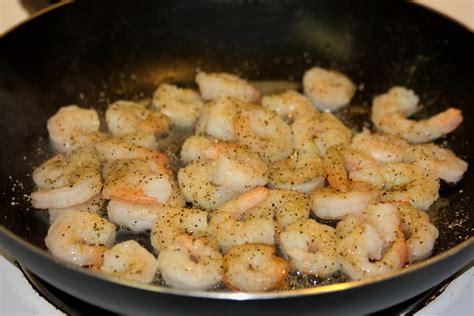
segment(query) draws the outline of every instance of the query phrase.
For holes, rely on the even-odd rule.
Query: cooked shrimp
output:
[[[51,142],[55,150],[61,153],[69,153],[81,147],[92,147],[94,143],[105,138],[99,131],[100,124],[98,115],[96,111],[92,109],[88,109],[80,108],[75,105],[71,105],[60,108],[57,113],[48,119],[47,126]]]
[[[455,130],[464,119],[460,110],[456,108],[451,108],[428,119],[418,121],[406,119],[418,110],[418,104],[419,98],[413,91],[402,87],[393,87],[386,93],[376,97],[373,101],[371,119],[377,129],[385,133],[395,135],[405,139],[412,143],[422,143],[431,141],[436,139]]]
[[[389,247],[391,243],[395,242],[400,236],[399,235],[401,227],[400,217],[396,206],[392,204],[388,203],[377,203],[367,206],[363,213],[364,218],[371,226],[375,228],[379,235],[382,242],[382,248],[385,249]]]
[[[468,167],[467,162],[457,157],[451,150],[440,147],[434,144],[424,144],[420,145],[414,145],[409,148],[405,157],[405,161],[411,162],[429,171],[432,175],[441,179],[449,183],[454,183],[461,180]]]
[[[418,208],[425,210],[427,209],[438,199],[439,195],[438,191],[440,186],[438,178],[422,168],[412,164],[404,163],[388,163],[383,169],[382,173],[385,181],[385,186],[386,191],[382,194],[382,200],[388,202],[406,202]]]
[[[246,108],[239,111],[235,119],[234,123],[236,138],[239,143],[247,146],[253,151],[259,154],[261,158],[267,162],[274,162],[289,157],[293,151],[293,144],[291,130],[289,126],[279,117],[275,113],[260,106],[254,105],[250,105]]]
[[[168,158],[162,153],[141,146],[126,142],[122,142],[121,138],[117,139],[113,138],[99,143],[98,142],[95,146],[101,160],[104,161],[112,162],[116,160],[126,160],[139,159],[146,160],[151,159],[156,161],[160,164],[168,164]]]
[[[137,132],[160,133],[168,130],[169,124],[169,120],[165,115],[148,110],[143,105],[129,101],[116,101],[108,107],[105,116],[106,122],[109,130],[113,136],[118,137]]]
[[[141,232],[151,230],[160,213],[165,211],[165,207],[161,204],[148,204],[144,205],[126,202],[121,200],[111,199],[107,206],[108,219],[115,224],[129,229],[135,232]]]
[[[124,242],[117,244],[110,249],[104,252],[103,257],[103,263],[100,269],[101,272],[112,275],[119,278],[147,284],[153,281],[158,269],[158,262],[156,258],[138,243],[132,240],[129,240]]]
[[[103,191],[104,198],[109,199],[113,198],[127,201],[133,203],[143,204],[166,203],[171,196],[173,187],[171,174],[169,170],[161,164],[153,160],[131,159],[133,160],[117,160],[105,166],[103,172],[105,181]]]
[[[175,208],[167,207],[157,214],[157,217],[153,225],[151,233],[151,243],[154,248],[160,251],[171,245],[177,236],[184,233],[189,234],[195,237],[201,237],[206,234],[208,226],[207,216],[208,216],[207,212],[199,209]]]
[[[167,285],[176,288],[192,290],[205,290],[210,289],[216,285],[222,280],[223,274],[223,261],[222,256],[219,251],[210,245],[202,238],[197,238],[187,235],[178,235],[172,245],[161,251],[158,259],[159,269]]]
[[[32,205],[36,208],[44,209],[48,208],[63,208],[84,203],[101,192],[102,184],[102,180],[98,170],[99,166],[99,161],[95,154],[89,151],[84,151],[80,150],[67,155],[57,155],[46,161],[33,172],[33,178],[39,189],[31,194]]]
[[[368,277],[387,274],[401,270],[405,264],[407,253],[407,247],[402,235],[383,254],[383,242],[374,227],[367,223],[363,223],[346,236],[339,242],[337,247],[338,255],[343,271],[348,274],[351,278],[356,280]]]
[[[216,141],[208,137],[192,135],[186,139],[181,148],[180,156],[183,163],[188,164],[192,161],[197,160],[204,158],[204,153],[212,144],[216,142]]]
[[[83,203],[63,208],[53,208],[47,209],[50,217],[50,223],[53,223],[60,215],[69,210],[84,211],[95,213],[101,213],[105,201],[100,193]]]
[[[354,136],[350,145],[351,148],[369,155],[376,160],[382,162],[402,162],[406,154],[409,145],[405,140],[393,135],[376,133],[371,133],[368,129],[364,128],[363,131]]]
[[[248,82],[234,75],[226,73],[209,73],[201,72],[196,75],[195,81],[199,87],[201,95],[204,100],[212,100],[221,97],[235,97],[247,102],[257,102],[260,98],[260,92]]]
[[[45,241],[47,247],[54,256],[66,261],[82,266],[100,266],[102,263],[102,255],[114,242],[116,233],[115,226],[95,213],[69,210],[59,216],[49,228]]]
[[[384,180],[382,172],[383,165],[376,160],[369,156],[364,153],[353,150],[349,148],[345,148],[343,152],[344,158],[344,166],[348,174],[349,179],[354,182],[358,182],[369,183],[378,188],[382,188],[384,184]]]
[[[284,231],[280,234],[280,246],[284,254],[289,257],[292,270],[315,275],[322,277],[326,277],[339,270],[340,266],[337,257],[336,249],[337,239],[335,229],[329,226],[321,224],[311,219],[296,222],[286,227]]]
[[[311,152],[317,152],[322,158],[326,153],[327,149],[333,146],[340,145],[347,145],[350,143],[352,135],[351,131],[338,119],[332,113],[319,113],[315,112],[301,117],[295,120],[292,125],[293,140],[295,148],[301,148],[305,146],[306,150],[310,150],[308,146],[311,146]]]
[[[224,276],[223,280],[225,285],[229,288],[235,291],[257,292],[268,291],[278,289],[284,286],[284,282],[288,273],[289,265],[287,261],[275,255],[275,247],[272,245],[260,244],[248,244],[233,247],[224,257]]]
[[[280,117],[286,121],[292,121],[297,118],[301,116],[307,115],[308,113],[315,112],[316,110],[309,99],[297,92],[293,90],[288,90],[278,94],[266,96],[262,97],[262,105],[268,109],[276,113]]]
[[[254,208],[268,197],[268,189],[261,187],[247,192],[226,203],[213,212],[209,224],[209,233],[219,244],[221,248],[225,251],[234,246],[249,243],[261,243],[273,245],[275,240],[275,223],[273,219],[273,211],[266,209],[258,208]]]
[[[350,79],[341,73],[338,72],[317,67],[313,67],[305,72],[303,78],[303,84],[304,92],[318,109],[325,111],[335,111],[349,104],[356,91],[356,87]]]
[[[173,85],[162,83],[154,93],[152,103],[152,105],[162,113],[171,119],[172,124],[184,128],[193,126],[197,119],[203,106],[203,103],[199,94],[193,90],[189,89],[179,88]]]
[[[408,261],[410,263],[424,259],[431,255],[435,242],[439,235],[438,229],[432,224],[430,222],[428,214],[413,207],[406,205],[400,205],[398,209],[402,225],[402,229],[407,240],[408,252]]]

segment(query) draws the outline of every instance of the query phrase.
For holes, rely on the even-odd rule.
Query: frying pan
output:
[[[300,81],[303,71],[313,65],[337,69],[352,78],[360,88],[352,104],[368,110],[373,95],[385,92],[393,85],[403,85],[414,89],[420,96],[424,107],[418,116],[425,117],[453,105],[464,110],[465,123],[444,140],[459,155],[470,162],[474,151],[469,125],[474,121],[474,111],[468,107],[474,102],[473,70],[474,38],[469,31],[449,20],[410,3],[386,1],[179,1],[83,1],[63,3],[39,14],[0,39],[0,142],[2,146],[0,166],[0,245],[29,270],[60,289],[90,303],[118,313],[137,314],[155,313],[232,314],[263,314],[366,313],[396,304],[426,290],[445,279],[473,259],[473,237],[472,200],[474,196],[474,175],[471,167],[459,185],[442,187],[441,198],[430,212],[441,233],[432,258],[407,268],[395,275],[291,291],[253,294],[243,293],[186,291],[115,280],[59,261],[47,253],[43,242],[48,226],[43,212],[31,209],[27,196],[35,189],[30,177],[33,168],[50,155],[45,121],[61,106],[71,104],[104,109],[111,100],[145,98],[162,81],[190,85],[197,68],[209,71],[231,71],[253,80],[281,80]],[[353,128],[360,129],[367,121],[367,114],[346,110],[338,114]]]

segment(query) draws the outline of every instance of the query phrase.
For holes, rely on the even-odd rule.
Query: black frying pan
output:
[[[474,121],[474,112],[470,107],[474,101],[473,69],[474,43],[473,34],[449,20],[410,3],[386,1],[211,1],[117,1],[80,1],[59,6],[32,19],[0,39],[1,178],[0,219],[0,245],[34,273],[59,288],[88,302],[119,313],[254,313],[265,314],[364,313],[390,306],[422,292],[440,282],[471,261],[473,257],[473,237],[472,200],[474,196],[474,175],[471,167],[462,182],[453,187],[443,186],[441,194],[443,198],[432,213],[440,234],[433,257],[406,269],[397,275],[373,280],[338,284],[295,291],[254,294],[179,291],[167,288],[112,281],[108,278],[61,262],[47,253],[43,242],[48,226],[39,211],[31,210],[26,196],[34,190],[31,169],[49,156],[45,122],[60,106],[75,103],[85,107],[104,107],[112,100],[147,97],[161,81],[190,84],[197,68],[209,71],[232,71],[254,80],[300,80],[304,70],[313,65],[339,69],[365,88],[356,96],[352,103],[368,106],[374,94],[382,93],[395,84],[408,86],[419,94],[424,106],[419,116],[427,116],[453,105],[464,110],[465,123],[446,139],[451,148],[470,163],[474,147],[469,129]],[[352,127],[359,128],[367,117],[349,113],[339,113]]]

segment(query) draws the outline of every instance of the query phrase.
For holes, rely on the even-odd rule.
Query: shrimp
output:
[[[405,157],[405,161],[410,162],[427,170],[434,176],[439,178],[449,183],[454,183],[460,181],[467,170],[468,166],[467,162],[457,157],[451,150],[440,147],[434,144],[422,144],[420,145],[414,145],[409,148]]]
[[[440,186],[438,178],[422,168],[412,164],[404,163],[389,163],[383,168],[382,172],[385,182],[384,188],[386,189],[382,196],[382,201],[389,202],[407,202],[416,207],[425,210],[427,209],[438,199],[439,195],[438,191]]]
[[[284,286],[286,277],[288,275],[289,265],[287,261],[275,255],[275,247],[272,245],[260,244],[248,244],[233,247],[224,257],[224,275],[223,280],[225,285],[232,290],[236,291],[255,292],[268,291],[278,289]]]
[[[105,201],[100,193],[83,203],[63,208],[53,208],[47,209],[50,217],[50,223],[52,223],[62,214],[68,210],[85,211],[99,214],[102,212]]]
[[[112,198],[124,200],[132,203],[143,204],[166,203],[171,196],[173,187],[171,173],[167,168],[153,160],[131,159],[133,160],[116,160],[108,164],[104,167],[103,174],[105,181],[102,193],[105,199],[112,199]]]
[[[381,193],[379,189],[372,185],[364,182],[352,181],[349,178],[345,167],[343,151],[340,146],[334,146],[329,149],[323,162],[327,177],[329,187],[323,187],[315,189],[310,196],[312,204],[312,210],[316,216],[326,219],[340,219],[349,214],[362,212],[366,206],[377,201]]]
[[[105,138],[104,135],[99,132],[100,121],[96,111],[92,109],[86,109],[73,105],[69,106],[61,107],[58,112],[48,119],[47,124],[50,140],[54,149],[60,153],[69,153],[81,147],[92,147],[94,143]]]
[[[212,146],[213,142],[214,143],[218,141],[208,137],[193,135],[186,139],[181,148],[180,156],[181,160],[184,164],[188,164],[192,161],[197,160],[204,158],[204,153],[208,148]]]
[[[308,219],[294,223],[286,227],[284,231],[280,234],[280,246],[283,252],[290,260],[292,270],[298,271],[323,277],[327,277],[340,269],[340,265],[337,256],[336,248],[337,240],[335,229],[329,226],[321,224],[312,219]]]
[[[297,92],[293,90],[288,90],[278,94],[266,96],[262,97],[262,105],[268,109],[276,113],[279,117],[288,122],[290,122],[297,118],[308,114],[316,111],[313,105],[309,99]]]
[[[160,213],[163,212],[165,207],[161,204],[148,204],[144,205],[126,202],[118,199],[111,199],[107,206],[108,219],[112,222],[120,226],[125,227],[134,232],[142,232],[151,230]]]
[[[260,209],[254,208],[266,199],[268,195],[268,189],[263,187],[259,187],[243,194],[219,207],[213,214],[209,222],[209,233],[218,243],[222,250],[226,251],[234,246],[249,243],[262,243],[272,245],[275,240],[275,223],[273,219],[273,211],[261,208]]]
[[[262,159],[270,163],[289,157],[293,151],[293,144],[291,130],[289,126],[279,117],[275,113],[260,106],[254,105],[249,105],[246,109],[240,110],[237,114],[234,123],[236,138],[238,143],[248,146],[253,151],[259,154]]]
[[[151,233],[151,244],[156,250],[160,251],[171,245],[178,235],[185,233],[197,237],[203,237],[207,232],[208,227],[207,212],[196,208],[191,209],[183,208],[173,208],[167,207],[157,214],[157,217],[153,225]]]
[[[376,97],[373,101],[371,119],[377,129],[385,133],[398,136],[412,143],[423,143],[435,140],[453,131],[460,125],[463,120],[462,111],[456,108],[451,108],[428,119],[418,121],[406,119],[418,110],[418,106],[419,98],[414,92],[403,87],[393,87],[386,93]]]
[[[338,72],[317,67],[313,67],[305,72],[303,78],[303,84],[304,92],[317,108],[323,111],[335,111],[349,104],[356,91],[356,87],[350,79],[341,73]]]
[[[104,252],[103,257],[103,263],[100,269],[101,272],[120,278],[146,284],[151,283],[155,277],[158,269],[158,262],[156,258],[138,243],[132,240],[129,240],[124,242],[117,244],[110,249]]]
[[[384,185],[384,180],[382,172],[383,165],[376,160],[369,156],[364,153],[353,150],[349,148],[345,148],[343,153],[344,157],[344,166],[348,174],[349,179],[354,182],[368,183],[372,185],[377,188],[382,188]]]
[[[106,122],[109,130],[114,137],[119,137],[134,133],[138,131],[150,133],[160,133],[168,130],[169,126],[169,120],[165,115],[148,110],[143,105],[129,101],[117,101],[109,106],[105,114]]]
[[[408,205],[400,205],[398,209],[402,225],[402,229],[407,240],[408,252],[408,262],[410,263],[424,259],[431,255],[435,242],[439,235],[439,231],[434,225],[430,223],[429,216],[424,212]]]
[[[404,159],[409,146],[409,145],[405,140],[393,135],[375,133],[371,133],[368,129],[364,128],[362,132],[354,136],[350,145],[350,148],[364,153],[376,160],[384,163],[391,162],[402,162]]]
[[[115,226],[95,213],[69,210],[59,216],[49,228],[48,233],[45,239],[45,244],[54,256],[71,263],[82,266],[101,266],[103,253],[114,243],[116,233]]]
[[[400,226],[400,222],[398,217],[397,208],[392,205],[379,204],[367,209],[365,215],[367,220],[357,224],[358,220],[354,220],[354,216],[350,216],[338,223],[336,230],[340,230],[338,234],[342,238],[337,245],[338,259],[341,264],[342,270],[352,278],[357,280],[367,277],[388,274],[402,269],[405,264],[408,253],[407,246],[402,232]],[[339,225],[343,226],[344,235],[342,234]],[[347,225],[345,221],[351,221]],[[354,228],[351,230],[347,228]]]
[[[197,238],[187,235],[178,235],[172,245],[161,251],[158,258],[159,269],[166,284],[175,288],[193,290],[205,290],[210,289],[219,283],[223,277],[223,261],[221,253],[202,238]]]
[[[291,128],[293,135],[293,140],[295,148],[304,148],[312,153],[318,153],[320,157],[324,157],[328,149],[333,146],[340,145],[346,146],[351,142],[352,132],[344,124],[331,113],[320,113],[316,112],[308,115],[297,118],[293,123]]]
[[[42,209],[57,208],[63,208],[84,203],[101,192],[102,184],[102,180],[99,171],[99,161],[96,155],[89,151],[80,150],[66,155],[57,155],[48,160],[33,171],[33,178],[38,187],[37,191],[31,194],[32,205],[36,208]]]
[[[203,106],[203,101],[198,93],[190,89],[179,88],[173,85],[162,83],[154,93],[152,103],[153,106],[163,114],[170,118],[171,122],[176,126],[183,128],[188,128],[194,125],[198,117]]]
[[[258,102],[260,99],[260,92],[248,82],[234,75],[226,73],[209,73],[201,72],[196,75],[195,81],[199,87],[201,95],[204,100],[212,100],[221,97],[235,97],[247,102]]]

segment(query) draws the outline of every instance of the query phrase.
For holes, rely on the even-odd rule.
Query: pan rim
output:
[[[199,298],[240,301],[249,300],[267,300],[287,298],[293,298],[327,294],[335,293],[383,282],[403,275],[410,274],[455,255],[474,243],[474,237],[470,237],[457,245],[437,255],[411,265],[399,271],[385,275],[367,278],[357,281],[353,281],[302,289],[267,292],[250,293],[244,292],[227,292],[182,290],[163,286],[147,284],[141,284],[137,282],[129,281],[86,269],[82,267],[60,260],[48,252],[22,239],[2,225],[0,225],[0,239],[4,236],[13,240],[37,255],[71,270],[105,281],[140,290],[162,294]],[[20,262],[24,266],[28,267],[28,263]]]

